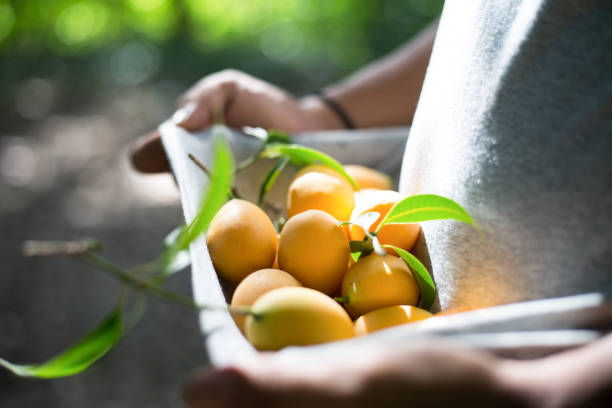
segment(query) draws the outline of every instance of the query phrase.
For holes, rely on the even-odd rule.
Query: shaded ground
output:
[[[171,112],[174,96],[150,87],[142,87],[117,94],[109,93],[100,97],[97,103],[70,114],[52,115],[25,125],[20,130],[0,131],[0,292],[0,356],[15,362],[41,362],[74,342],[96,325],[115,304],[118,294],[118,283],[102,273],[70,259],[26,259],[21,254],[21,242],[27,239],[77,239],[83,237],[97,237],[105,243],[104,255],[123,266],[152,260],[159,252],[163,237],[183,220],[171,176],[140,176],[130,170],[127,160],[127,148],[137,135],[151,128]],[[0,407],[156,407],[181,406],[180,386],[192,370],[205,363],[196,317],[193,311],[151,300],[143,320],[118,346],[88,372],[71,378],[56,380],[28,380],[17,378],[0,369]],[[190,277],[187,271],[170,279],[169,288],[190,295]]]

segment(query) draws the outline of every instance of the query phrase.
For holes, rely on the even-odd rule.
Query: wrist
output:
[[[335,112],[318,96],[314,95],[308,95],[298,100],[299,108],[302,113],[302,122],[301,126],[303,131],[316,130],[331,130],[346,129],[345,125]]]

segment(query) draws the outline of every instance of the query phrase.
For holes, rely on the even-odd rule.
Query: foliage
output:
[[[396,203],[389,211],[377,227],[376,232],[378,233],[384,225],[389,224],[408,223],[412,223],[432,220],[453,219],[467,223],[477,227],[475,223],[468,213],[458,204],[452,200],[444,197],[432,194],[425,194],[410,196]]]
[[[13,110],[11,94],[18,92],[20,83],[31,78],[41,78],[76,98],[94,97],[92,90],[106,90],[111,86],[123,87],[172,81],[177,89],[185,88],[206,74],[226,68],[240,69],[279,85],[297,94],[311,92],[350,73],[367,62],[382,56],[401,45],[438,16],[444,0],[231,0],[0,0],[0,91],[8,97],[0,97],[0,110],[10,114]],[[60,101],[68,104],[69,97]]]

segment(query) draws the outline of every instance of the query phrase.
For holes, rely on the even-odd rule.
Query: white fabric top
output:
[[[469,226],[455,221],[433,221],[422,224],[433,275],[439,290],[439,307],[472,306],[479,307],[518,301],[599,291],[610,299],[612,292],[612,7],[611,1],[527,0],[523,1],[447,0],[405,154],[399,190],[407,194],[433,193],[452,198],[466,208],[482,228],[482,235]],[[424,245],[420,241],[419,252],[423,253]]]

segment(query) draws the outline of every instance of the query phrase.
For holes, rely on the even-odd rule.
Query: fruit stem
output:
[[[255,154],[257,155],[250,156],[242,162],[238,163],[235,169],[234,174],[235,174],[247,168],[256,162],[259,158],[259,154]]]
[[[345,296],[341,297],[334,297],[333,299],[340,303],[345,303],[349,302],[349,300],[348,296]]]
[[[231,314],[243,316],[252,316],[257,319],[261,318],[261,314],[256,314],[258,313],[253,312],[252,308],[248,306],[233,306],[227,305],[227,309]]]
[[[374,251],[377,255],[381,256],[385,256],[386,255],[386,251],[385,250],[380,243],[377,237],[374,237],[372,240]]]
[[[211,174],[207,167],[199,160],[192,154],[190,152],[188,155],[189,159],[193,162],[202,170],[203,170],[206,175],[210,178],[211,176]]]
[[[157,296],[164,299],[193,308],[198,306],[191,298],[172,292],[166,290],[150,282],[136,278],[126,271],[118,267],[103,257],[90,253],[88,253],[81,256],[84,261],[112,275],[116,278],[129,285],[139,289],[144,289]]]

